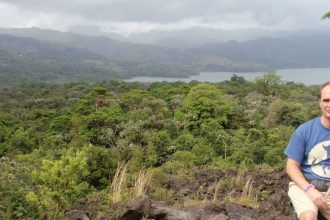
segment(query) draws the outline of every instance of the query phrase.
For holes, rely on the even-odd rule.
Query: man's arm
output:
[[[300,168],[300,163],[290,158],[288,158],[287,162],[286,171],[288,175],[295,184],[302,189],[308,185],[309,183],[304,176]],[[315,203],[318,208],[327,208],[327,203],[326,199],[318,190],[313,187],[312,187],[308,189],[306,193],[309,198]]]

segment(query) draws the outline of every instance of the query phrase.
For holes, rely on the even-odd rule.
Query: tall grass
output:
[[[216,202],[220,200],[219,196],[219,192],[221,187],[221,180],[220,180],[216,183],[215,190],[213,198],[213,202]]]
[[[253,182],[252,177],[249,177],[246,182],[241,195],[244,197],[252,197],[252,192],[254,188],[253,186]]]
[[[125,184],[126,176],[128,165],[127,163],[120,163],[117,168],[116,171],[115,175],[111,184],[109,192],[110,201],[113,203],[119,202],[123,200],[123,196],[125,192],[126,188]]]
[[[135,178],[135,182],[133,192],[133,197],[138,197],[146,194],[147,189],[149,186],[149,185],[152,175],[153,174],[149,171],[144,170],[140,170]]]
[[[138,197],[142,195],[145,195],[148,188],[151,180],[152,174],[150,171],[142,170],[139,171],[135,177],[134,182],[134,187],[133,187],[129,189],[126,185],[126,179],[128,168],[128,164],[126,163],[120,163],[117,168],[112,182],[109,189],[109,198],[110,202],[114,203],[122,201],[123,199],[128,197],[130,198],[134,198]]]
[[[253,195],[254,186],[253,185],[253,181],[252,177],[248,177],[248,178],[243,189],[240,197],[237,202],[237,203],[251,207],[256,208],[258,208],[259,205],[258,204],[256,196]]]

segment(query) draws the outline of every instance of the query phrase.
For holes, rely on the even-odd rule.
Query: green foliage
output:
[[[141,147],[139,146],[135,147],[134,152],[133,150],[132,156],[130,160],[131,170],[136,172],[143,169],[147,168],[154,167],[157,162],[158,157],[155,146],[150,144],[149,145]]]
[[[217,168],[224,169],[228,169],[232,168],[232,164],[227,160],[221,157],[219,157],[217,158],[213,161],[211,165]]]
[[[65,115],[61,115],[53,119],[53,120],[50,126],[50,129],[58,133],[66,133],[70,131],[71,125],[71,115],[67,114]]]
[[[0,215],[5,219],[19,219],[23,216],[28,219],[62,218],[64,210],[72,204],[83,198],[97,201],[96,206],[102,198],[114,176],[116,164],[123,161],[129,162],[128,185],[133,183],[132,179],[135,173],[142,169],[149,168],[153,170],[152,187],[150,193],[153,198],[172,199],[174,194],[168,189],[174,175],[189,177],[193,169],[200,166],[205,167],[209,166],[224,169],[229,169],[262,167],[283,168],[285,161],[284,150],[294,129],[301,123],[319,115],[318,104],[318,87],[292,83],[284,83],[274,73],[269,73],[252,82],[248,82],[237,76],[233,76],[231,80],[215,84],[194,82],[188,83],[181,82],[144,84],[115,81],[106,81],[98,84],[78,83],[71,83],[63,85],[49,85],[43,84],[25,85],[0,90],[0,181],[6,184],[0,184]],[[261,194],[258,198],[263,199],[268,195]]]
[[[195,137],[191,134],[189,133],[185,133],[176,138],[175,142],[174,143],[176,150],[183,151],[190,151],[196,143],[197,141]]]
[[[328,12],[326,12],[321,18],[321,19],[325,19],[323,20],[328,19],[330,18],[330,11]]]
[[[201,165],[205,165],[211,162],[215,157],[215,152],[212,146],[204,139],[199,139],[199,140],[195,145],[192,150],[192,154],[196,157],[196,162],[195,164],[199,166]]]
[[[170,161],[168,161],[162,165],[163,171],[169,174],[181,174],[185,173],[190,172],[193,167],[195,166],[197,158],[192,152],[186,151],[176,151],[172,156]]]
[[[268,200],[269,196],[270,193],[268,191],[264,190],[263,190],[259,192],[257,196],[258,196],[258,200],[263,201]]]
[[[82,179],[85,181],[91,186],[99,190],[101,189],[105,189],[110,183],[110,177],[114,175],[116,167],[117,162],[112,152],[108,149],[103,147],[92,146],[86,149],[86,158],[87,167],[89,174]]]
[[[90,113],[89,115],[85,116],[81,120],[85,127],[82,131],[82,134],[87,137],[92,144],[97,145],[102,145],[107,147],[116,146],[115,137],[117,134],[115,132],[120,124],[125,121],[125,117],[123,112],[119,106],[111,108],[104,108],[96,112]]]
[[[138,108],[136,107],[140,107],[140,105],[145,98],[151,98],[151,97],[146,91],[139,89],[134,89],[122,95],[120,99],[121,102],[120,103],[123,109],[126,110],[132,110]]]
[[[183,101],[179,112],[177,112],[177,118],[183,122],[186,129],[195,133],[199,133],[202,126],[206,126],[211,123],[216,123],[220,125],[225,126],[228,122],[228,117],[232,112],[232,106],[231,106],[224,102],[223,96],[221,92],[213,85],[209,84],[199,84],[191,89],[191,90],[188,94]]]
[[[69,204],[86,194],[91,190],[90,185],[84,179],[90,175],[87,162],[88,161],[87,156],[91,146],[80,149],[68,149],[68,154],[61,157],[61,160],[43,160],[40,169],[37,169],[32,172],[33,181],[40,186],[37,192],[29,192],[25,198],[36,207],[39,211],[40,216],[46,217],[52,219],[60,217],[64,209],[68,207]]]
[[[265,95],[268,96],[268,95],[275,96],[277,95],[280,85],[282,82],[279,75],[277,75],[274,73],[265,73],[264,75],[256,78],[255,81],[256,90],[260,93]]]
[[[25,153],[31,152],[31,151],[34,147],[34,142],[33,138],[29,137],[29,133],[22,128],[18,128],[12,136],[10,140],[11,149],[14,150],[16,150]]]
[[[30,172],[29,167],[20,165],[15,161],[11,160],[6,157],[0,157],[0,198],[1,196],[0,205],[0,213],[1,219],[7,220],[16,219],[20,219],[24,218],[29,219],[38,219],[37,210],[28,202],[30,201],[24,198],[28,190],[28,185],[26,181],[22,181],[26,178],[23,177]]]
[[[150,142],[154,147],[155,145],[155,149],[157,156],[157,161],[155,165],[157,166],[160,165],[166,161],[174,151],[175,150],[171,145],[171,139],[167,131],[161,131],[159,132],[155,133],[154,132],[150,138]]]
[[[158,187],[155,191],[151,192],[151,198],[156,199],[154,200],[167,201],[171,201],[173,198],[174,197],[173,192],[172,192],[165,188],[161,187],[159,189]]]
[[[194,155],[189,151],[176,151],[172,156],[171,161],[175,161],[179,163],[184,169],[189,169],[193,168],[193,167],[196,162],[197,157]]]
[[[299,103],[295,103],[293,104],[288,102],[284,102],[279,99],[275,99],[269,106],[268,114],[265,118],[264,121],[266,126],[268,127],[272,127],[280,125],[291,126],[297,127],[298,126],[305,121],[306,121],[306,117],[304,113],[305,110],[303,104]]]

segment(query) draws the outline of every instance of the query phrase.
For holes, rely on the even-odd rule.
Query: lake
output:
[[[129,82],[137,81],[140,82],[155,82],[164,81],[171,82],[180,81],[189,82],[195,80],[203,82],[220,82],[226,80],[228,80],[235,74],[239,76],[243,76],[245,79],[250,81],[255,79],[255,78],[264,74],[263,72],[243,72],[239,73],[233,72],[202,72],[198,75],[195,75],[184,78],[178,78],[156,77],[134,77],[124,81]],[[321,84],[326,81],[330,81],[330,68],[306,68],[302,69],[280,69],[276,71],[276,74],[280,75],[283,81],[292,81],[305,84],[306,85],[317,85]]]

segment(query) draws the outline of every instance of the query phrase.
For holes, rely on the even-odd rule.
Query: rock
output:
[[[233,170],[206,169],[202,170],[195,170],[193,178],[182,178],[178,175],[170,178],[169,185],[171,191],[174,195],[168,203],[155,202],[147,196],[139,197],[135,199],[114,204],[110,209],[106,211],[98,209],[96,213],[87,202],[78,203],[78,205],[70,207],[71,211],[66,213],[66,220],[76,220],[80,219],[87,220],[91,219],[96,220],[139,220],[145,218],[149,219],[166,220],[220,220],[224,219],[237,220],[251,219],[276,220],[281,220],[290,219],[290,202],[287,195],[288,178],[284,171],[279,171],[267,172],[260,170],[252,170],[241,174]],[[234,181],[246,182],[247,178],[253,180],[252,198],[258,203],[258,208],[251,208],[233,203],[242,197],[242,187]],[[172,207],[168,204],[174,200],[179,207],[185,207],[189,206],[189,208],[182,208]],[[222,186],[217,189],[218,184]],[[78,210],[84,210],[79,212]]]
[[[71,210],[66,213],[65,214],[64,220],[90,220],[90,219],[87,214],[83,211],[79,210]]]
[[[134,220],[139,220],[145,216],[149,216],[150,209],[151,205],[151,201],[149,197],[147,196],[141,196],[137,198],[132,200],[119,202],[119,203],[114,204],[114,206],[109,210],[110,214],[104,219],[113,219]]]
[[[147,196],[142,196],[135,199],[118,203],[113,206],[106,215],[99,218],[105,220],[139,220],[145,217],[149,219],[172,220],[200,220],[200,215],[196,214],[189,211],[182,210],[162,204],[154,202]]]
[[[153,206],[151,210],[150,215],[147,217],[154,219],[174,220],[200,220],[200,216],[197,215],[193,213],[182,210],[179,210],[171,207],[159,206]]]
[[[257,219],[253,217],[255,216],[256,210],[252,208],[242,206],[237,204],[230,203],[226,205],[227,213],[229,219],[241,220],[246,219]]]
[[[223,214],[218,214],[220,215],[217,215],[206,220],[228,220],[229,219],[228,216],[227,216]]]
[[[207,209],[214,213],[222,213],[226,214],[227,212],[226,207],[226,203],[223,201],[217,201],[215,202],[211,202],[207,203],[202,207],[205,209]]]

